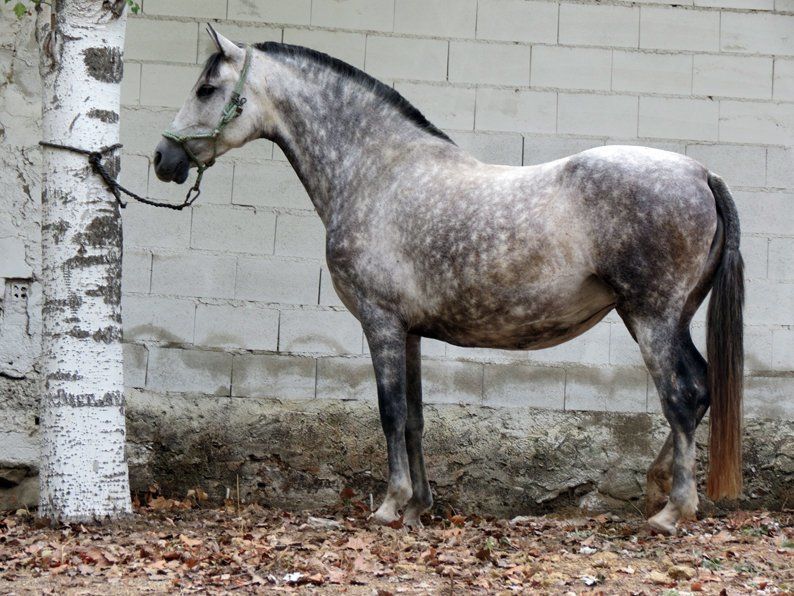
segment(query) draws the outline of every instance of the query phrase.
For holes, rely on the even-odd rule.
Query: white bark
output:
[[[120,516],[131,511],[127,463],[124,450],[125,434],[120,298],[122,235],[118,206],[100,178],[92,173],[86,156],[43,147],[42,230],[42,281],[44,290],[42,371],[46,382],[41,401],[40,516],[65,521],[81,521]],[[98,149],[118,142],[122,56],[126,20],[123,0],[59,0],[53,3],[55,31],[49,34],[50,22],[46,9],[40,17],[40,65],[43,81],[42,128],[43,140],[88,149]],[[107,156],[117,172],[118,157]]]

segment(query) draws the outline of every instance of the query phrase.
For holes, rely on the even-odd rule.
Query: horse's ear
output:
[[[207,31],[219,52],[221,53],[229,59],[233,61],[241,60],[244,56],[245,52],[233,42],[217,32],[208,22],[207,24]]]

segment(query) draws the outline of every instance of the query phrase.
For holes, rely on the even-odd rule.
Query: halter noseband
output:
[[[241,96],[242,91],[245,84],[250,67],[252,56],[252,50],[251,46],[246,46],[246,54],[243,68],[229,100],[223,108],[219,122],[213,130],[188,134],[180,134],[166,129],[161,135],[180,144],[192,162],[197,166],[198,174],[194,188],[197,189],[205,170],[209,168],[214,162],[217,149],[217,140],[220,134],[227,125],[241,114],[247,99]],[[190,149],[187,142],[196,139],[212,139],[212,158],[207,162],[202,163]]]

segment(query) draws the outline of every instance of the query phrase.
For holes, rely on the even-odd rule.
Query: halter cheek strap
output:
[[[250,68],[252,57],[252,50],[251,46],[246,46],[245,61],[239,78],[229,100],[224,106],[218,123],[212,131],[202,131],[190,134],[182,134],[168,130],[164,131],[161,135],[180,144],[190,159],[197,166],[198,174],[194,188],[198,189],[203,174],[214,162],[217,151],[217,140],[224,128],[233,120],[240,116],[247,99],[241,96]],[[189,148],[188,141],[209,138],[212,142],[212,158],[207,162],[201,162]]]

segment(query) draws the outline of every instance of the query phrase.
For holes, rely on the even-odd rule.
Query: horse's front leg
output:
[[[387,524],[400,518],[400,511],[408,502],[412,495],[412,488],[409,463],[406,447],[406,427],[407,415],[406,392],[406,332],[396,319],[381,313],[362,321],[369,345],[377,383],[378,401],[381,422],[387,445],[389,477],[386,497],[374,516],[379,523]]]
[[[405,513],[405,524],[412,527],[422,527],[420,516],[432,506],[433,501],[431,489],[426,474],[422,444],[424,425],[422,406],[421,363],[420,337],[416,335],[409,335],[407,340],[406,359],[406,372],[407,384],[406,388],[407,402],[406,445],[409,461],[413,494],[407,506]]]

